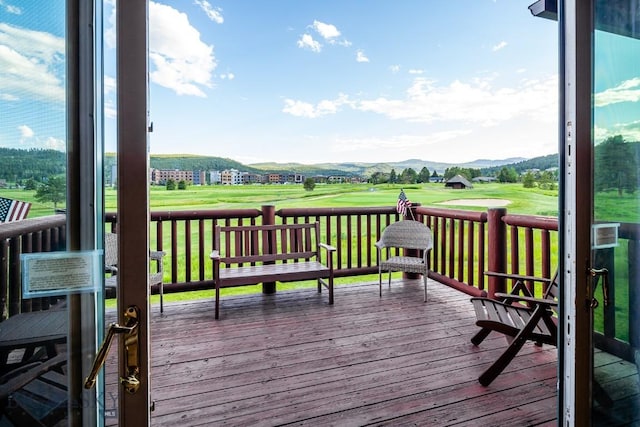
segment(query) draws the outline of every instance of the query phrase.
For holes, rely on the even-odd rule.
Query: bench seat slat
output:
[[[318,262],[313,261],[311,262],[303,262],[283,264],[261,265],[220,269],[221,288],[227,287],[253,284],[265,282],[280,281],[280,282],[297,281],[315,279],[321,276],[328,279],[330,271],[329,268]]]

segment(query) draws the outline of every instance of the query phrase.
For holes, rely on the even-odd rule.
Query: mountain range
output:
[[[465,168],[485,170],[503,166],[516,164],[529,160],[525,158],[518,157],[498,160],[480,159],[471,162],[461,163],[449,163],[435,162],[418,159],[412,159],[396,162],[374,163],[347,162],[341,163],[324,163],[311,165],[296,163],[254,163],[246,166],[263,171],[277,172],[286,171],[298,171],[306,175],[325,174],[329,171],[333,171],[333,174],[349,174],[363,176],[370,176],[375,172],[389,173],[392,169],[399,173],[406,169],[411,168],[418,172],[425,166],[430,172],[437,171],[440,175],[448,168],[455,166]]]

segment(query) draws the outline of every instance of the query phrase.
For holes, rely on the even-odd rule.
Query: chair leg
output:
[[[537,325],[545,311],[545,309],[541,306],[537,306],[527,324],[520,331],[507,348],[497,360],[479,377],[479,382],[484,386],[488,386],[508,365],[527,341],[531,333]]]
[[[379,296],[382,297],[381,282],[382,284],[382,270],[383,269],[379,268]]]
[[[427,274],[423,274],[424,288],[424,301],[426,304],[427,300]]]
[[[159,285],[160,301],[160,312],[163,313],[163,285],[162,281]]]
[[[490,334],[491,330],[487,328],[482,328],[478,333],[471,338],[471,342],[476,346],[477,346]]]

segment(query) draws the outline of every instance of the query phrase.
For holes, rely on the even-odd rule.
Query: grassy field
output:
[[[193,186],[185,190],[167,191],[163,186],[150,186],[150,210],[183,210],[239,208],[258,208],[262,205],[274,204],[277,208],[288,207],[338,207],[361,206],[382,206],[395,205],[400,188],[403,188],[411,201],[426,206],[457,208],[469,210],[486,210],[487,206],[483,205],[482,199],[500,199],[510,201],[506,208],[512,213],[556,216],[558,211],[557,191],[526,189],[520,184],[476,184],[473,189],[463,190],[446,189],[442,184],[432,184],[407,185],[329,184],[320,184],[312,191],[305,191],[301,185],[201,186]],[[35,191],[1,189],[0,196],[33,202],[29,218],[53,214],[53,204],[36,202]],[[108,187],[105,191],[105,211],[115,211],[117,207],[117,191]],[[474,199],[478,201],[478,206],[441,204],[462,199]]]
[[[441,184],[398,185],[338,184],[320,184],[312,191],[306,191],[299,185],[201,186],[194,186],[184,190],[167,191],[163,186],[150,186],[150,207],[152,211],[159,210],[167,211],[206,209],[243,208],[259,208],[263,205],[274,205],[278,208],[293,207],[339,207],[394,206],[402,187],[410,200],[423,206],[480,211],[485,211],[497,202],[502,202],[509,213],[548,216],[558,216],[558,191],[523,188],[522,184],[475,184],[473,189],[463,190],[448,189]],[[597,193],[595,204],[595,216],[597,220],[606,221],[633,222],[640,216],[636,196],[626,194],[621,197],[615,192]],[[0,196],[33,202],[29,218],[50,215],[54,212],[53,204],[43,204],[36,201],[34,191],[1,189]],[[164,296],[167,301],[198,299],[212,299],[213,291],[170,293]],[[105,192],[105,211],[110,212],[117,210],[117,191],[108,187]],[[617,307],[617,331],[626,331],[626,319],[628,315],[628,307]],[[262,287],[258,286],[223,289],[224,294],[259,292]],[[278,289],[283,289],[316,286],[314,281],[278,285]],[[616,269],[616,276],[626,274],[624,253],[617,253],[617,262],[622,266]],[[377,276],[340,279],[340,284],[356,281],[377,280]],[[625,300],[628,292],[625,285],[616,290],[618,302]],[[596,310],[596,324],[601,324],[601,310]],[[624,277],[616,277],[616,284],[628,283]],[[159,297],[155,295],[151,299],[154,305],[158,304]],[[557,250],[557,242],[553,241],[553,251]],[[107,305],[115,305],[112,300]]]

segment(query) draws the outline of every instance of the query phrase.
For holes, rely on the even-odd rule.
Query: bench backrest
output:
[[[227,264],[252,264],[270,262],[281,262],[307,260],[319,256],[319,237],[320,227],[319,222],[314,223],[270,225],[224,226],[216,225],[214,236],[214,250],[217,250],[220,256],[220,261]]]

